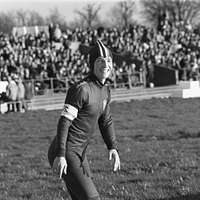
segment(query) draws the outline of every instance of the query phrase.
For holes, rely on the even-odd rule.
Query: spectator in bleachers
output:
[[[52,23],[50,23],[48,27],[49,35],[49,41],[52,45],[54,34],[54,24]]]
[[[62,36],[62,32],[59,26],[59,24],[56,24],[55,27],[53,35],[53,38],[55,42],[60,42]]]

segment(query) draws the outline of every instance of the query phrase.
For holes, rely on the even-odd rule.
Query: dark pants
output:
[[[17,108],[17,111],[22,112],[24,108],[25,111],[27,111],[27,105],[25,100],[23,99],[19,99],[17,102],[17,106],[16,104]]]
[[[16,112],[17,110],[17,108],[16,101],[12,100],[10,100],[7,102],[8,112]]]
[[[74,149],[71,150],[71,149],[66,152],[66,160],[68,165],[67,170],[67,174],[62,176],[63,179],[69,192],[72,199],[73,200],[100,200],[100,198],[92,179],[88,161],[86,156],[82,163],[80,151],[79,152]],[[52,166],[54,158],[55,158],[56,147],[55,140],[54,140],[51,145],[48,152],[48,158],[51,166]]]

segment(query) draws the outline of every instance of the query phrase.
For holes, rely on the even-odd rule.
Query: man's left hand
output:
[[[113,160],[111,159],[114,158],[114,165],[113,170],[114,172],[118,170],[120,170],[120,160],[119,155],[116,149],[113,149],[109,150],[109,160]]]

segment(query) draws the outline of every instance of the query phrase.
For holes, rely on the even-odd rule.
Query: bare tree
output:
[[[167,10],[168,3],[167,5],[167,1],[159,0],[142,0],[142,4],[144,8],[143,15],[146,19],[147,22],[151,23],[156,26],[157,26],[160,20],[164,14],[169,8]]]
[[[77,11],[79,10],[74,11],[79,15],[81,21],[85,21],[83,22],[87,25],[85,26],[90,28],[94,26],[96,22],[98,22],[99,19],[98,18],[99,11],[101,10],[101,5],[98,5],[94,3],[88,3],[84,9],[83,7],[83,11]]]
[[[28,11],[28,15],[27,24],[30,26],[36,25],[38,26],[47,24],[45,22],[45,20],[38,12],[34,11],[30,11],[29,13]]]
[[[26,26],[27,24],[27,12],[21,9],[17,11],[16,12],[16,22],[17,24],[15,25],[20,26]]]
[[[61,15],[61,14],[57,8],[55,8],[51,10],[49,15],[46,20],[47,20],[48,23],[59,24],[62,29],[65,29],[67,26],[66,22],[65,17]]]
[[[191,23],[195,23],[196,19],[200,16],[200,1],[198,0],[171,0],[171,8],[170,8],[172,12],[171,13],[174,20],[178,18],[178,20],[184,21],[185,22],[189,21]],[[175,5],[175,12],[172,6],[173,4],[173,2]]]
[[[135,2],[132,0],[126,0],[121,2],[120,2],[116,4],[117,5],[112,8],[112,20],[115,25],[123,28],[125,27],[129,27],[127,26],[132,23],[133,19],[132,21],[133,14],[135,7]]]
[[[0,12],[0,30],[3,32],[7,33],[11,33],[13,27],[18,26],[27,26],[40,25],[44,25],[45,23],[45,21],[43,17],[38,14],[38,13],[34,11],[29,11],[20,10],[16,11],[12,11],[7,13],[2,12],[1,14]]]
[[[11,33],[12,29],[14,26],[15,25],[13,13],[10,12],[6,13],[2,12],[4,13],[0,13],[0,28],[1,32],[7,33]]]
[[[76,18],[75,18],[70,22],[69,23],[69,27],[72,29],[78,28],[76,27],[84,28],[84,19],[80,17]]]
[[[154,25],[158,25],[159,21],[160,18],[165,17],[167,16],[172,23],[178,20],[178,21],[182,21],[185,23],[190,22],[192,25],[199,16],[200,12],[200,1],[198,0],[149,0],[142,0],[142,4],[144,8],[144,15],[146,18],[148,22],[152,22]]]

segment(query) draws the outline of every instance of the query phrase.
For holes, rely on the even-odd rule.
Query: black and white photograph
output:
[[[200,0],[0,0],[0,200],[200,200]]]

